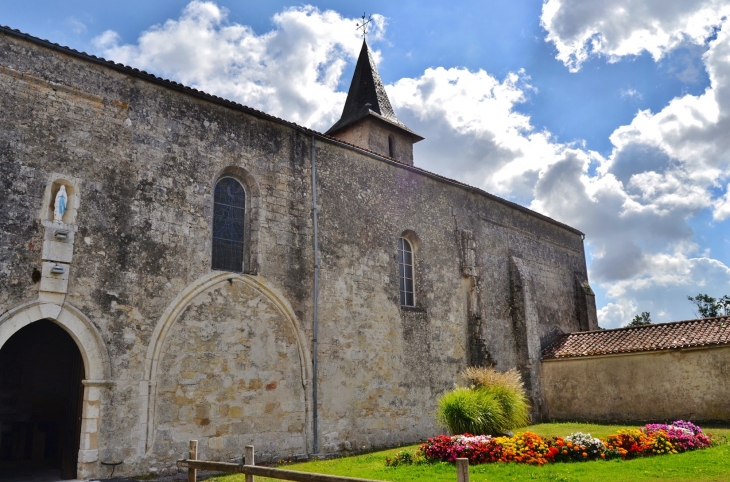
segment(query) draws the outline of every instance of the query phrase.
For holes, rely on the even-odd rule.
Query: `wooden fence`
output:
[[[181,459],[177,461],[179,467],[186,467],[188,471],[188,482],[197,482],[197,470],[206,470],[224,473],[241,473],[246,475],[245,482],[254,482],[254,476],[260,476],[274,479],[301,482],[382,482],[369,479],[365,479],[294,471],[268,467],[256,466],[254,460],[254,446],[245,446],[244,463],[239,464],[224,462],[203,461],[197,459],[197,440],[191,440],[189,456],[187,459]],[[469,474],[468,459],[464,458],[456,459],[457,482],[469,482]]]

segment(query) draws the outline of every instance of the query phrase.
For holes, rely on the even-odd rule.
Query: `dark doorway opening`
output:
[[[56,324],[47,320],[41,320],[24,327],[12,336],[0,350],[0,479],[26,476],[36,472],[55,473],[62,479],[72,479],[76,477],[80,436],[84,370],[81,354],[76,344],[69,334]]]

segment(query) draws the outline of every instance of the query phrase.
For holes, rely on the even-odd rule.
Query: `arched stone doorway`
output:
[[[11,336],[0,350],[0,467],[7,473],[16,473],[20,478],[32,471],[50,475],[57,472],[61,479],[76,479],[82,416],[84,365],[81,353],[73,338],[62,328],[50,320],[40,320],[24,327]]]
[[[77,478],[85,479],[97,476],[99,468],[98,443],[102,391],[114,385],[110,379],[111,369],[108,354],[101,336],[96,328],[84,314],[67,302],[62,306],[36,300],[19,305],[0,316],[0,351],[21,330],[40,321],[52,322],[64,331],[74,342],[80,353],[83,363],[83,373],[87,374],[84,380],[81,429],[79,450],[76,451]],[[0,371],[4,370],[4,365],[0,364]]]

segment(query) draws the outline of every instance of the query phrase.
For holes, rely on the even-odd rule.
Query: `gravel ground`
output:
[[[142,478],[117,477],[102,479],[97,479],[101,482],[142,482],[140,481],[149,482],[176,482],[187,481],[187,469],[181,469],[178,473],[170,475],[159,476],[155,477],[151,476],[146,476]],[[202,481],[218,473],[215,472],[198,470],[197,475],[197,480]]]

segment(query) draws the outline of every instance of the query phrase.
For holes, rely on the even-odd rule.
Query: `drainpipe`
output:
[[[319,263],[318,240],[318,212],[316,190],[316,169],[315,146],[315,135],[311,136],[311,158],[313,217],[314,268],[313,307],[313,347],[313,378],[312,382],[313,400],[313,450],[314,454],[319,454],[318,413],[318,367],[317,363],[318,345],[318,302],[319,280]]]

